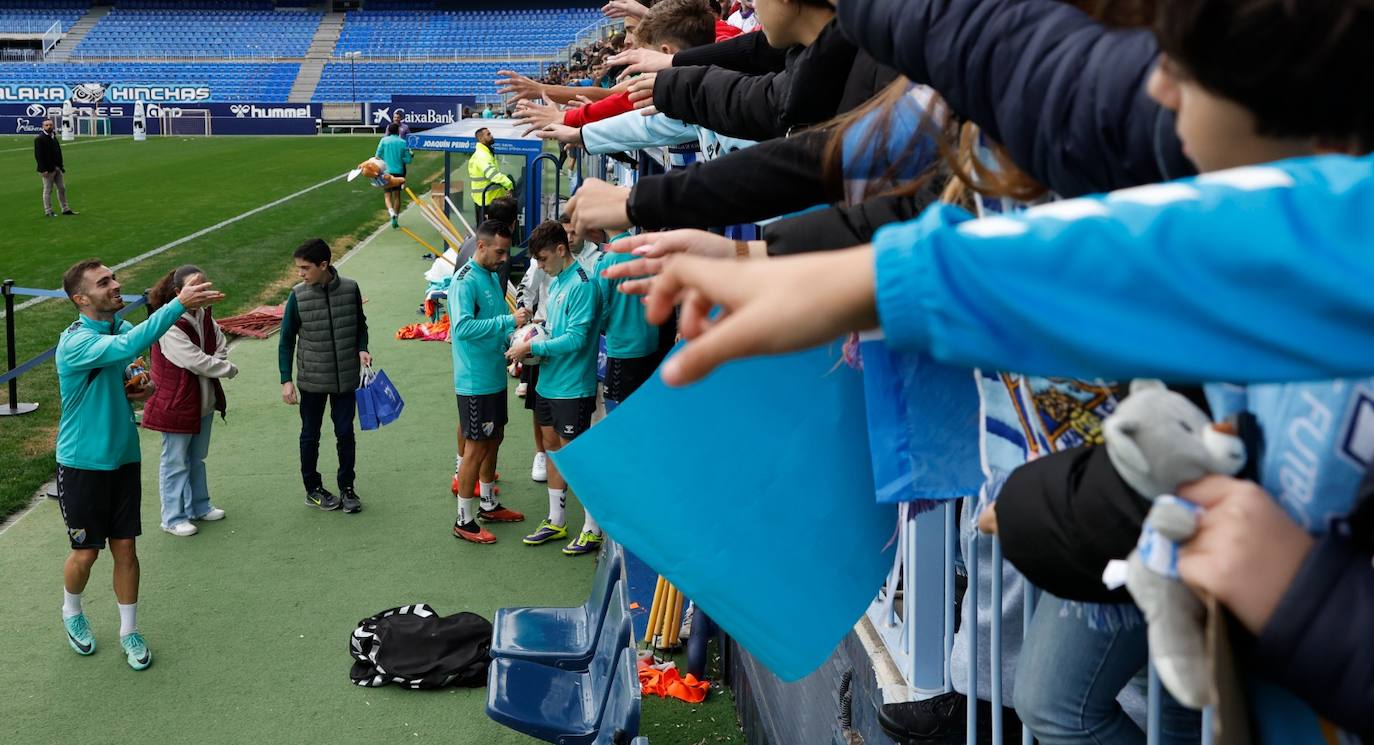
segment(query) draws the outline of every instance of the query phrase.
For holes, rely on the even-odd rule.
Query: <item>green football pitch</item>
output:
[[[359,433],[359,487],[366,509],[356,516],[305,508],[296,460],[297,412],[279,401],[275,339],[238,341],[231,352],[242,373],[227,383],[229,420],[216,423],[208,463],[211,494],[229,517],[188,539],[158,531],[157,435],[144,432],[141,624],[155,655],[153,668],[135,674],[120,657],[108,556],[97,562],[85,599],[100,648],[91,658],[77,657],[64,642],[58,614],[66,539],[55,500],[43,499],[0,532],[0,626],[8,631],[0,652],[0,741],[61,744],[88,737],[115,743],[528,742],[484,717],[485,689],[430,692],[356,688],[348,682],[347,637],[359,619],[388,607],[424,601],[446,614],[468,609],[488,617],[503,605],[575,605],[586,593],[593,562],[564,558],[555,547],[527,548],[518,540],[531,523],[494,526],[499,542],[483,548],[459,543],[449,533],[454,503],[449,491],[455,424],[448,345],[394,339],[396,328],[417,321],[426,264],[418,247],[396,230],[375,231],[384,221],[379,192],[363,183],[335,181],[121,269],[125,289],[136,294],[178,263],[196,262],[230,297],[216,312],[223,316],[282,299],[292,280],[289,251],[306,237],[325,237],[340,256],[363,243],[340,267],[363,286],[374,355],[407,399],[405,415],[383,431]],[[6,229],[0,241],[0,273],[23,285],[54,288],[69,263],[90,254],[116,264],[331,179],[371,153],[371,138],[81,140],[65,149],[74,218],[43,218],[28,138],[0,138],[0,166],[12,175],[0,187]],[[0,421],[0,514],[20,508],[53,471],[52,439],[59,407],[50,363],[20,379],[20,400],[41,402],[39,413]],[[716,690],[704,705],[647,699],[642,730],[656,744],[741,743],[729,693]],[[503,501],[536,519],[547,505],[543,488],[528,479],[532,442],[521,400],[511,397],[512,423],[502,450]],[[49,347],[74,314],[69,305],[54,299],[16,313],[20,360]],[[440,159],[423,155],[411,169],[412,182],[428,185],[438,174]],[[402,222],[422,235],[434,235],[412,209]],[[326,434],[320,469],[328,475],[334,463]]]

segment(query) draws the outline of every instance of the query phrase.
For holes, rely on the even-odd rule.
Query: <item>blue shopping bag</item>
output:
[[[357,391],[357,404],[361,430],[372,430],[393,422],[400,416],[404,407],[404,402],[398,391],[383,370],[374,371],[369,367],[362,371],[360,385]]]
[[[371,377],[371,368],[364,368],[361,373],[359,385],[355,392],[355,396],[360,428],[365,431],[377,429],[380,425],[377,418],[376,409],[372,396],[372,390],[367,387]]]

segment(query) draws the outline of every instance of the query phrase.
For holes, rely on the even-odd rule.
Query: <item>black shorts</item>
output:
[[[551,399],[543,397],[538,398],[535,410],[536,423],[542,426],[552,427],[558,436],[566,440],[572,440],[590,427],[592,414],[596,407],[596,396],[571,399]]]
[[[57,471],[57,485],[59,503],[72,549],[103,549],[108,539],[131,539],[141,535],[141,463],[130,463],[111,471],[80,469],[59,465]]]
[[[635,358],[620,358],[608,357],[604,393],[605,399],[619,403],[622,402],[632,394],[653,375],[659,363],[659,358],[655,353],[648,356]]]
[[[528,410],[535,411],[538,398],[536,390],[539,374],[540,366],[524,364],[521,368],[521,374],[520,381],[526,384],[526,394],[524,400],[524,407]]]
[[[499,435],[508,421],[507,395],[503,392],[471,396],[457,394],[457,402],[459,413],[460,429],[465,439],[477,441],[487,440]]]

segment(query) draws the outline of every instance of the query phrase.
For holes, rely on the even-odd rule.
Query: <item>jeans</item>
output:
[[[65,211],[69,209],[66,196],[65,181],[63,171],[58,168],[52,171],[40,174],[43,182],[43,206],[45,213],[50,214],[57,211],[51,204],[52,193],[55,189],[61,210]]]
[[[214,413],[201,418],[199,434],[183,434],[163,433],[159,473],[161,508],[161,525],[167,527],[182,522],[202,517],[211,510],[204,461],[208,452]]]
[[[1109,631],[1092,629],[1078,611],[1082,606],[1042,593],[1022,650],[1016,675],[1016,709],[1021,719],[1043,745],[1145,745],[1145,734],[1125,713],[1116,699],[1122,690],[1148,663],[1146,625]],[[1163,691],[1161,741],[1168,744],[1199,743],[1201,734],[1201,713],[1184,707]]]
[[[337,484],[340,491],[354,486],[356,449],[353,425],[356,408],[355,392],[351,390],[345,393],[316,393],[299,391],[299,406],[302,423],[300,438],[300,451],[301,473],[307,493],[322,486],[322,478],[317,469],[321,431],[326,403],[328,401],[336,442],[338,462]]]

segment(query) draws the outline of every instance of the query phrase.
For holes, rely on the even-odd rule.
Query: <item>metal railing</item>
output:
[[[18,378],[56,356],[56,344],[22,363],[17,363],[16,324],[14,298],[19,295],[40,298],[68,298],[67,294],[60,290],[46,290],[23,287],[16,287],[12,279],[6,279],[0,287],[5,309],[6,347],[7,368],[5,373],[0,374],[0,382],[8,386],[8,404],[0,407],[0,416],[14,416],[30,413],[40,408],[37,402],[20,402],[18,396]],[[116,314],[121,315],[147,304],[147,293],[122,296],[127,305]]]

